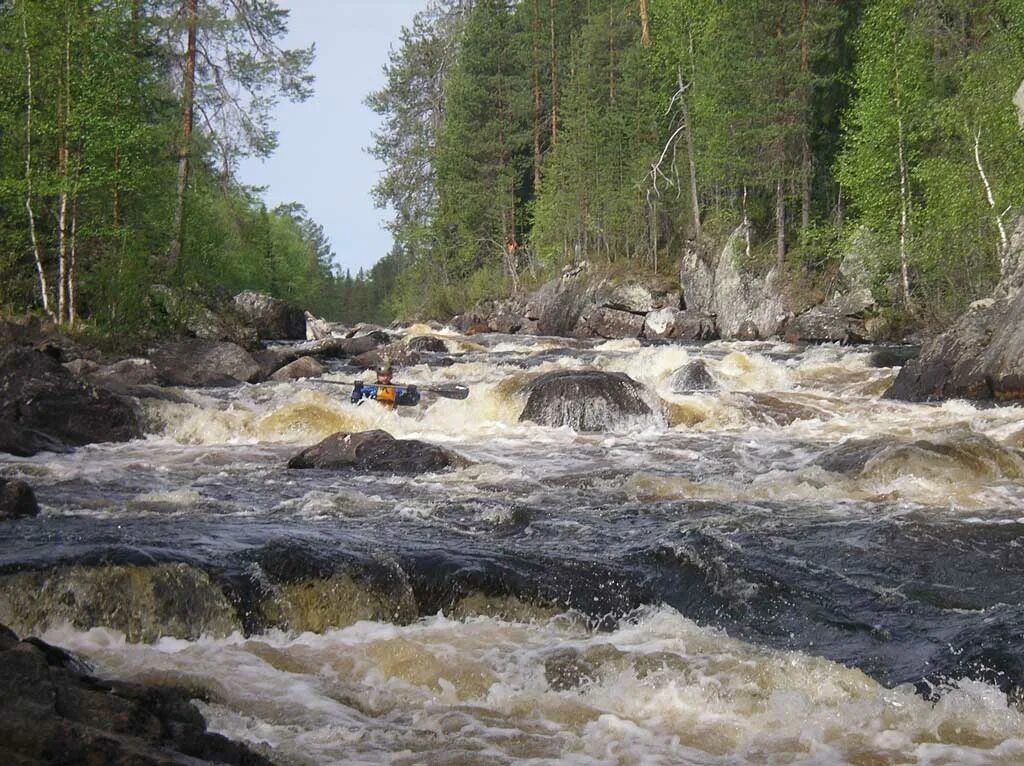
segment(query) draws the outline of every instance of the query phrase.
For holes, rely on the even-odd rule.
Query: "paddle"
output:
[[[374,382],[358,381],[365,386],[373,386],[388,385],[400,388],[409,388],[414,386],[419,392],[430,392],[444,398],[463,400],[467,398],[469,394],[469,388],[461,384],[454,384],[434,386],[423,386],[416,384],[400,384],[396,383],[384,384],[379,384]],[[354,386],[356,383],[341,381],[325,380],[321,379],[320,382],[337,385]]]

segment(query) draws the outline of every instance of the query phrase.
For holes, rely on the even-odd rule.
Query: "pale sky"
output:
[[[410,24],[414,15],[426,6],[426,0],[280,0],[280,6],[290,9],[288,48],[316,43],[317,53],[313,69],[316,80],[314,97],[302,104],[280,103],[274,124],[279,136],[279,147],[271,159],[243,161],[239,173],[242,183],[268,187],[264,197],[269,207],[286,202],[304,203],[313,219],[322,224],[330,238],[340,266],[356,272],[360,267],[368,268],[390,251],[391,236],[383,227],[385,212],[375,208],[369,192],[379,177],[381,165],[365,151],[371,143],[371,133],[378,125],[378,117],[362,103],[365,96],[385,83],[382,71],[392,45],[397,46],[401,26]]]

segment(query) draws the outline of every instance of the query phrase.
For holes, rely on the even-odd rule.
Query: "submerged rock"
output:
[[[5,479],[0,476],[0,519],[14,518],[37,515],[40,510],[33,491],[29,485],[22,481]]]
[[[231,764],[237,766],[272,766],[270,761],[242,745],[206,731],[206,723],[190,699],[198,695],[194,690],[101,680],[90,675],[87,666],[68,652],[35,639],[22,640],[0,624],[0,714],[0,762],[20,766],[59,764],[101,764],[113,766],[200,766],[204,764]]]
[[[260,339],[293,340],[307,340],[306,312],[297,306],[264,294],[251,291],[245,291],[235,296],[233,300],[234,307],[251,323]]]
[[[123,442],[141,436],[138,413],[130,401],[79,381],[53,358],[45,353],[24,349],[12,349],[0,356],[0,451],[27,456],[43,450],[58,450],[100,442]]]
[[[672,392],[682,394],[698,391],[717,391],[719,387],[711,374],[704,359],[694,359],[674,372],[670,378],[669,385]]]
[[[396,473],[416,473],[433,472],[463,465],[467,462],[450,450],[418,440],[400,440],[381,430],[352,433],[336,433],[293,457],[288,464],[288,468],[299,469],[352,469]]]
[[[183,563],[168,563],[149,566],[123,565],[84,566],[60,566],[44,570],[12,573],[0,576],[0,621],[23,633],[37,633],[65,623],[82,630],[103,626],[124,632],[130,642],[148,642],[166,636],[195,640],[204,635],[226,636],[242,627],[235,609],[219,586],[203,571]]]
[[[163,345],[151,353],[150,360],[156,368],[163,384],[195,387],[216,386],[233,386],[241,383],[257,381],[261,375],[261,368],[252,355],[236,344],[225,342],[213,342],[194,339]]]
[[[520,422],[531,421],[542,425],[556,427],[567,426],[577,431],[603,431],[615,427],[626,418],[652,415],[651,409],[643,398],[644,389],[642,385],[625,374],[594,371],[547,372],[529,384],[527,404],[519,418]]]

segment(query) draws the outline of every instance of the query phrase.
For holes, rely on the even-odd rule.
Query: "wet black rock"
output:
[[[233,300],[234,307],[252,324],[260,339],[293,340],[306,340],[306,312],[297,306],[261,293],[246,291],[235,296]]]
[[[288,468],[301,469],[354,469],[366,471],[413,474],[438,471],[463,465],[466,461],[450,450],[418,440],[400,440],[381,430],[352,433],[339,432],[294,456],[288,463]]]
[[[595,371],[562,371],[543,374],[529,385],[527,404],[519,418],[520,422],[531,421],[541,425],[556,427],[567,426],[577,431],[603,431],[616,426],[625,418],[651,415],[651,411],[643,397],[644,389],[641,384],[624,374]]]
[[[846,314],[846,309],[839,303],[831,303],[812,308],[789,321],[785,327],[784,338],[789,343],[840,343],[844,344],[861,343],[868,339],[869,334],[861,317]]]
[[[260,379],[262,372],[261,367],[250,353],[236,344],[225,342],[213,342],[196,339],[191,339],[162,345],[150,353],[150,360],[157,370],[161,381],[168,385],[199,387],[216,386],[232,386],[247,382],[254,382]]]
[[[25,349],[11,349],[0,356],[0,450],[19,455],[31,455],[44,450],[60,451],[71,447],[100,442],[123,442],[141,436],[139,417],[134,405],[127,399],[79,381],[53,358],[42,352]]]
[[[882,348],[875,351],[870,355],[869,364],[875,368],[885,368],[902,367],[915,358],[920,354],[920,347],[916,346],[897,346],[893,347]]]
[[[157,385],[160,381],[159,373],[155,365],[148,359],[136,358],[129,358],[85,372],[84,376],[88,382],[101,387],[121,392],[133,386]]]
[[[22,481],[5,479],[0,476],[0,520],[14,518],[38,515],[39,507],[33,491],[29,485]]]
[[[669,382],[670,389],[675,393],[683,394],[698,391],[717,391],[719,387],[708,369],[706,362],[702,359],[694,359],[673,373]]]
[[[50,764],[101,764],[112,766],[195,766],[203,764],[231,764],[237,766],[270,766],[270,760],[220,735],[208,733],[204,719],[190,700],[197,692],[183,689],[101,680],[90,675],[85,664],[63,650],[33,638],[22,642],[8,629],[0,625],[0,715],[0,762],[22,766]]]

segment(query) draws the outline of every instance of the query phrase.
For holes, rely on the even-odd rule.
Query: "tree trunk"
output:
[[[1000,263],[1001,276],[1005,276],[1008,270],[1009,240],[1003,217],[1006,213],[1000,214],[996,207],[996,203],[990,182],[982,162],[980,150],[981,128],[974,132],[974,155],[977,168],[985,189],[987,201],[994,214],[994,218],[999,235],[998,251]]]
[[[777,262],[780,266],[785,262],[786,250],[785,223],[785,201],[784,186],[782,181],[778,180],[776,186],[776,254]]]
[[[909,222],[909,201],[908,197],[909,187],[904,145],[904,132],[902,116],[897,118],[898,133],[898,153],[900,192],[899,250],[902,296],[905,307],[910,307],[908,262],[907,257],[907,237]]]
[[[70,243],[70,251],[68,277],[68,322],[73,329],[77,321],[77,222],[78,204],[76,199],[72,209]]]
[[[550,59],[551,67],[551,117],[550,121],[551,139],[551,149],[555,147],[557,139],[558,90],[556,34],[555,13],[556,0],[549,0]]]
[[[60,145],[58,149],[58,173],[60,184],[58,226],[58,267],[59,273],[58,296],[58,324],[64,324],[69,321],[68,286],[68,208],[70,189],[69,150],[70,80],[70,18],[66,18],[64,59],[64,87],[58,100],[58,119],[60,123]]]
[[[744,183],[742,195],[742,207],[745,248],[745,254],[748,261],[751,259],[752,249],[752,235],[751,224],[748,213],[747,204],[747,198],[748,192],[747,187]]]
[[[649,28],[649,22],[647,0],[639,0],[639,9],[641,24],[641,43],[644,48],[649,48],[651,43]]]
[[[811,93],[809,65],[809,45],[807,28],[809,8],[809,0],[801,0],[800,19],[800,61],[801,83],[805,112],[803,116],[803,120],[801,141],[802,145],[801,174],[802,197],[801,220],[802,230],[806,231],[810,227],[811,219],[813,175],[813,166],[810,145],[809,128]]]
[[[698,195],[697,177],[694,140],[691,126],[688,105],[684,94],[681,102],[683,117],[685,124],[685,131],[689,172],[689,184],[695,237],[700,241],[702,234],[702,230],[700,206]]]
[[[194,95],[196,60],[197,50],[196,46],[198,19],[198,0],[184,0],[183,8],[187,22],[188,32],[185,65],[183,80],[181,125],[175,207],[171,244],[168,259],[171,269],[176,268],[181,255],[184,229],[185,198],[189,172],[189,159],[191,147],[191,136],[194,124]]]
[[[540,0],[534,0],[534,12],[532,41],[533,63],[533,156],[533,194],[537,194],[539,188],[542,156],[541,145],[541,130],[542,108],[540,81],[540,72],[538,40],[540,26]]]
[[[26,68],[27,101],[26,124],[26,154],[25,164],[26,186],[25,208],[29,219],[29,231],[40,288],[41,301],[45,313],[53,317],[50,306],[49,289],[41,251],[36,231],[34,211],[32,205],[32,127],[33,105],[33,75],[32,64],[26,20],[23,14],[22,19],[22,28],[25,51]]]

